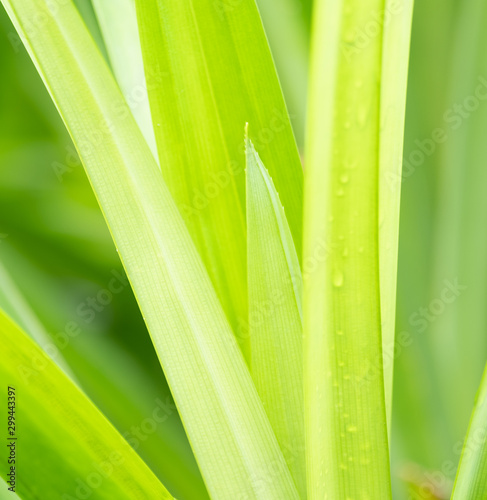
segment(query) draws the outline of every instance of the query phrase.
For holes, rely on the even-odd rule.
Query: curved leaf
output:
[[[4,312],[0,310],[0,340],[3,358],[0,368],[0,378],[3,388],[12,387],[15,400],[15,428],[9,436],[8,445],[14,443],[17,449],[16,468],[17,491],[24,500],[43,498],[62,498],[66,500],[90,495],[95,491],[97,498],[112,498],[132,500],[139,498],[171,499],[172,497],[136,453],[91,402],[43,352]],[[7,481],[7,463],[1,469],[1,476]]]
[[[241,322],[247,319],[245,196],[245,153],[242,138],[242,126],[247,122],[252,123],[252,137],[275,183],[289,217],[289,223],[299,255],[301,251],[302,201],[302,169],[281,91],[255,2],[251,0],[232,2],[225,0],[141,0],[136,2],[146,76],[152,80],[149,96],[161,167],[164,177],[197,246],[245,355],[249,361],[248,339],[240,333]]]
[[[209,492],[214,499],[246,495],[250,498],[293,499],[298,495],[248,370],[203,264],[152,155],[117,86],[72,3],[66,2],[54,9],[48,0],[25,0],[20,3],[2,0],[23,39],[61,114],[78,150],[110,229],[147,325]],[[29,29],[38,18],[43,18],[43,27],[33,32]]]

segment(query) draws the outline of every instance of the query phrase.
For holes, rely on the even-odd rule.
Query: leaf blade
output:
[[[111,65],[120,88],[155,158],[157,158],[157,150],[147,92],[148,85],[145,78],[135,8],[135,0],[120,0],[116,3],[99,0],[92,0],[93,5],[107,49]]]
[[[380,111],[381,107],[380,83],[382,71],[382,24],[376,23],[377,35],[368,37],[366,44],[359,44],[358,35],[371,21],[371,13],[382,13],[385,3],[381,1],[346,1],[332,3],[321,1],[316,5],[307,140],[307,168],[305,178],[305,260],[310,265],[304,267],[305,395],[309,498],[339,498],[352,497],[391,498],[381,330],[379,220]]]
[[[154,126],[163,174],[201,254],[246,357],[250,359],[248,340],[239,335],[239,325],[247,316],[246,261],[244,169],[245,161],[242,128],[246,122],[252,122],[253,137],[274,180],[290,216],[290,224],[299,255],[301,243],[302,171],[284,102],[255,3],[249,0],[232,4],[210,0],[184,2],[151,0],[136,2],[146,72],[160,77],[149,93]]]
[[[100,56],[72,4],[67,2],[54,11],[49,11],[47,1],[27,0],[21,3],[2,0],[27,47],[54,100],[77,147],[127,272],[210,494],[214,498],[230,498],[238,494],[247,494],[252,498],[294,499],[298,495],[245,363],[208,276],[153,157],[103,60]],[[40,14],[45,20],[45,28],[26,38],[25,28]],[[94,130],[106,138],[95,147],[86,140]]]
[[[2,384],[15,387],[17,402],[16,420],[22,440],[22,475],[17,475],[17,488],[22,498],[55,498],[62,491],[75,496],[77,491],[93,491],[96,483],[97,494],[129,499],[136,494],[152,498],[173,499],[169,493],[140,458],[89,400],[45,354],[4,312],[0,310],[0,339],[5,357],[0,369]],[[7,480],[6,473],[2,467],[2,477]],[[51,481],[54,474],[58,480]],[[28,411],[20,410],[28,407]]]
[[[249,331],[252,356],[251,373],[298,489],[302,498],[306,498],[306,480],[304,446],[302,331],[302,278],[298,259],[286,217],[273,183],[251,141],[246,136],[246,150],[248,257],[249,315]]]
[[[393,370],[398,252],[399,238],[399,221],[402,169],[402,159],[406,106],[407,79],[413,7],[413,0],[402,0],[398,2],[386,0],[385,9],[390,21],[384,24],[381,83],[380,123],[379,196],[379,256],[381,307],[381,324],[384,366],[384,383],[389,434],[391,427]]]

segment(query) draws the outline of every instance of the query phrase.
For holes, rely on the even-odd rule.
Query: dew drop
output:
[[[349,425],[347,428],[347,431],[351,433],[353,433],[357,432],[357,427],[353,425]]]
[[[344,190],[341,188],[340,188],[336,191],[336,195],[340,197],[344,195]]]
[[[348,183],[349,179],[349,178],[348,174],[342,174],[340,177],[340,182],[344,184]]]
[[[336,287],[341,287],[343,284],[344,279],[343,274],[340,270],[335,270],[334,274],[333,275],[333,285]]]

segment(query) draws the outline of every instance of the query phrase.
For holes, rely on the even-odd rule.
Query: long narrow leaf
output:
[[[97,498],[115,498],[119,499],[150,498],[171,499],[172,497],[140,458],[89,400],[43,352],[4,312],[0,310],[0,342],[2,346],[2,362],[0,366],[0,379],[4,390],[12,388],[8,395],[14,419],[9,427],[8,445],[10,450],[17,449],[14,453],[15,465],[8,465],[15,467],[17,490],[23,500],[32,500],[40,498],[60,498],[61,491],[67,499],[87,497],[96,492]],[[9,482],[6,463],[1,468],[1,477]]]
[[[208,495],[187,440],[175,407],[165,390],[160,388],[141,368],[138,364],[112,341],[107,338],[92,339],[89,335],[83,335],[78,341],[67,357],[71,367],[79,376],[83,389],[102,412],[122,434],[172,494],[179,500],[208,500]],[[107,360],[115,361],[110,364]]]
[[[452,496],[452,500],[478,500],[487,498],[487,369],[486,367],[476,400],[463,450]]]
[[[58,108],[77,147],[119,251],[173,394],[208,489],[212,498],[234,498],[237,494],[257,498],[289,499],[297,497],[295,487],[248,370],[204,267],[155,161],[109,71],[72,4],[68,2],[51,11],[47,0],[25,0],[21,3],[2,0],[24,41]],[[41,16],[44,28],[33,33],[26,29]],[[104,137],[93,148],[93,131]]]
[[[253,0],[231,2],[216,0],[181,1],[175,0],[141,0],[136,2],[146,75],[151,75],[155,83],[150,89],[149,95],[161,166],[164,177],[199,249],[229,319],[237,334],[245,356],[249,359],[248,340],[238,329],[247,316],[245,201],[245,155],[241,129],[246,122],[252,123],[252,138],[273,178],[289,217],[289,223],[299,255],[301,250],[302,204],[302,170],[283,99],[257,9]]]
[[[306,498],[306,479],[304,446],[302,320],[302,278],[298,259],[285,214],[272,180],[248,137],[246,143],[247,166],[246,170],[247,186],[248,267],[249,291],[249,329],[252,355],[251,372],[269,418],[302,498]]]
[[[407,76],[413,7],[413,0],[386,0],[385,5],[385,16],[383,40],[380,110],[379,217],[379,256],[382,339],[384,362],[384,383],[389,434],[391,426],[393,367],[395,332],[395,319],[396,301],[400,198],[402,171],[402,158],[406,105]]]
[[[383,23],[377,21],[387,5],[383,0],[345,0],[331,3],[323,0],[316,3],[312,53],[312,69],[308,123],[305,220],[304,282],[305,362],[305,400],[309,498],[391,498],[386,409],[383,374],[379,262],[379,201],[380,163],[387,155],[381,151],[381,93],[386,92],[380,84],[383,70]],[[363,33],[371,33],[364,44]],[[405,104],[402,95],[398,110]],[[386,78],[384,85],[392,84]]]
[[[116,2],[103,0],[91,0],[97,17],[114,74],[122,92],[153,154],[157,159],[157,151],[148,98],[148,85],[145,77],[135,9],[135,0],[117,0]]]
[[[10,273],[0,264],[0,306],[26,333],[30,335],[64,372],[69,375],[134,448],[155,474],[178,500],[203,499],[208,498],[205,487],[176,410],[168,396],[168,389],[162,380],[153,380],[142,368],[132,355],[125,353],[118,343],[119,339],[110,336],[90,335],[90,330],[79,323],[70,321],[61,332],[52,329],[52,325],[62,323],[60,310],[53,314],[41,306],[46,302],[55,306],[60,304],[59,297],[51,288],[53,280],[51,275],[47,280],[38,276],[29,262],[24,259],[18,262],[2,244],[2,258]],[[42,301],[31,305],[41,312],[44,321],[56,334],[51,337],[19,289],[24,290],[26,276],[29,286],[29,298],[43,294]],[[20,269],[26,274],[21,276]],[[140,433],[141,423],[144,430]]]

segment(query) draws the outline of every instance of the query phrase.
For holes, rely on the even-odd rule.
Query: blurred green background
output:
[[[399,269],[392,447],[395,499],[448,499],[465,432],[487,354],[487,196],[483,193],[487,183],[487,54],[487,3],[480,0],[420,0],[415,5],[409,77],[401,213]],[[70,365],[76,380],[180,500],[207,496],[131,290],[125,284],[113,294],[109,289],[112,278],[123,270],[82,167],[56,110],[3,10],[0,14],[0,131],[0,260],[59,350],[59,355]],[[259,0],[259,5],[301,150],[304,138],[308,50],[311,16],[311,0]],[[79,8],[96,37],[97,24],[88,0],[78,0]],[[149,416],[158,405],[165,405],[169,419],[157,426]],[[81,332],[65,341],[67,323],[75,322]],[[1,293],[10,293],[12,285],[1,272]]]

